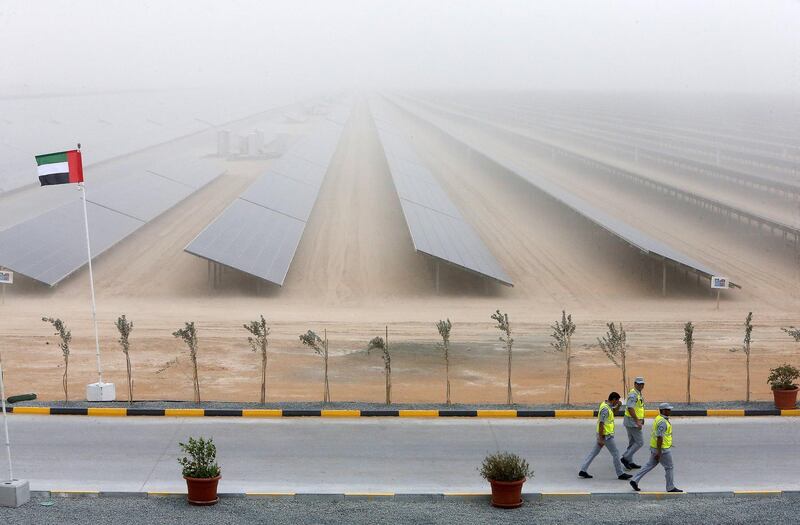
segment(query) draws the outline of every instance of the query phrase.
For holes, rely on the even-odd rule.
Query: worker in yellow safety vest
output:
[[[627,396],[624,423],[628,438],[628,447],[621,457],[621,461],[626,469],[638,469],[642,467],[633,461],[633,456],[643,445],[643,429],[645,413],[644,397],[642,392],[644,388],[645,382],[643,377],[640,376],[635,378],[634,385]]]
[[[624,472],[623,466],[620,460],[620,456],[614,440],[615,425],[614,418],[614,410],[620,406],[620,394],[616,392],[611,392],[606,400],[599,405],[596,426],[596,441],[593,448],[586,458],[579,471],[579,477],[587,479],[594,478],[587,471],[590,464],[599,453],[603,447],[607,448],[611,455],[614,468],[619,480],[625,480],[629,479],[633,476]]]
[[[669,420],[670,413],[673,407],[668,403],[661,403],[659,406],[659,415],[654,419],[651,433],[650,444],[651,454],[648,463],[629,481],[635,492],[640,490],[638,484],[641,479],[659,463],[664,467],[666,480],[666,492],[684,492],[674,486],[672,450],[673,445],[672,424]]]

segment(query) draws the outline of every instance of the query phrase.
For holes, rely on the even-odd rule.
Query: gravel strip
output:
[[[123,523],[127,524],[186,523],[211,525],[257,523],[286,524],[396,524],[401,523],[478,525],[495,522],[515,524],[609,523],[632,522],[654,524],[681,523],[730,524],[782,524],[797,523],[797,516],[800,511],[800,498],[721,498],[680,496],[660,501],[628,501],[622,502],[613,499],[568,501],[554,500],[538,503],[529,503],[518,509],[510,510],[494,509],[484,502],[471,501],[415,502],[379,501],[295,501],[260,498],[225,498],[217,506],[202,508],[192,507],[181,497],[147,498],[101,497],[54,498],[52,507],[39,505],[47,497],[35,495],[30,503],[17,509],[0,508],[0,524]]]

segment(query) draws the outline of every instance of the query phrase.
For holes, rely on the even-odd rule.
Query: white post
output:
[[[3,377],[2,360],[0,355],[0,406],[2,410],[3,423],[5,436],[5,444],[7,455],[9,474],[9,482],[14,480],[11,454],[9,434],[7,418],[4,385]]]
[[[90,282],[92,313],[96,347],[96,359],[98,375],[99,388],[102,396],[103,381],[101,364],[98,328],[96,314],[96,305],[94,285],[93,280],[92,257],[90,246],[90,242],[88,220],[85,183],[79,183],[81,189],[82,195],[85,224],[86,241]]]

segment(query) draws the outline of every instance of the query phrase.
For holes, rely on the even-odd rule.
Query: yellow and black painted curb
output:
[[[597,410],[542,410],[490,409],[465,410],[455,409],[368,409],[364,410],[352,409],[269,409],[247,408],[238,409],[218,408],[170,408],[110,407],[56,407],[34,406],[7,407],[6,411],[14,414],[99,416],[118,417],[143,416],[192,417],[235,417],[258,418],[312,417],[335,418],[386,417],[413,418],[443,418],[447,417],[470,418],[596,418]],[[800,409],[789,410],[767,409],[680,409],[672,411],[672,416],[683,417],[701,417],[800,416]],[[655,410],[648,410],[645,415],[652,418],[659,413]]]
[[[415,501],[464,500],[489,500],[490,492],[401,493],[383,492],[308,493],[296,492],[245,492],[243,493],[219,493],[220,498],[276,498],[302,501],[323,500],[363,500],[380,501],[391,500],[411,502]],[[607,493],[593,492],[522,492],[523,499],[527,501],[560,500],[565,499],[662,499],[680,497],[733,498],[757,497],[800,498],[800,491],[764,490],[740,490],[741,491],[695,492],[674,493],[666,492],[611,492]],[[52,490],[48,491],[32,491],[32,495],[48,498],[91,497],[147,497],[151,498],[172,497],[186,497],[186,492],[111,492],[95,490]]]

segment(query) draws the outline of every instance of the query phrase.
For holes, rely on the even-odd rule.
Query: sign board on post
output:
[[[729,281],[727,277],[715,276],[711,276],[711,289],[725,289],[729,288]]]
[[[13,276],[14,276],[13,272],[3,270],[1,271],[0,272],[0,284],[13,284]]]
[[[729,288],[729,280],[727,277],[717,276],[711,276],[711,288],[717,290],[716,299],[716,309],[719,310],[720,294],[720,290]]]

